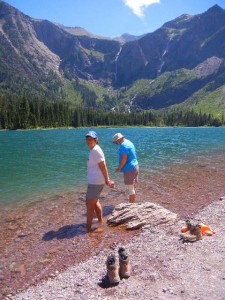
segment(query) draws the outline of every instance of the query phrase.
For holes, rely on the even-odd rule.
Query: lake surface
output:
[[[21,202],[25,203],[40,197],[49,197],[53,195],[70,191],[84,191],[86,184],[86,163],[89,151],[85,141],[85,135],[88,129],[67,129],[65,130],[40,130],[18,131],[0,131],[0,203],[4,205]],[[131,128],[95,129],[99,136],[99,143],[105,154],[110,177],[116,181],[121,182],[122,180],[121,174],[116,174],[114,171],[118,163],[118,147],[112,143],[112,136],[117,132],[121,132],[135,144],[138,156],[140,167],[140,179],[144,180],[146,176],[162,175],[172,167],[179,165],[187,165],[195,161],[201,161],[202,158],[208,157],[213,160],[215,156],[224,154],[225,144],[225,127],[217,128]]]

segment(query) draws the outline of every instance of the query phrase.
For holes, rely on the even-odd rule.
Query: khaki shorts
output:
[[[104,183],[103,185],[100,185],[88,184],[86,196],[86,200],[98,200],[99,197],[104,187]]]
[[[139,169],[138,164],[135,168],[130,171],[124,172],[124,184],[127,185],[132,185],[137,183],[138,181],[138,179]]]

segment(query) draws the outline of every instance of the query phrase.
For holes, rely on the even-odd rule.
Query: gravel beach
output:
[[[132,273],[130,278],[121,280],[117,286],[112,286],[108,285],[104,278],[106,271],[105,261],[109,253],[116,253],[120,245],[115,243],[110,247],[108,247],[99,253],[94,253],[90,258],[85,261],[67,269],[66,272],[53,274],[51,278],[46,281],[31,287],[27,290],[14,296],[9,296],[5,299],[23,300],[58,299],[122,299],[126,300],[133,299],[201,299],[220,300],[225,299],[225,210],[225,199],[222,197],[203,209],[198,213],[192,217],[196,222],[200,220],[206,224],[210,225],[216,233],[212,236],[204,236],[202,240],[192,243],[183,243],[179,238],[180,229],[185,224],[181,220],[172,226],[167,227],[163,226],[144,230],[138,235],[123,243],[129,254],[132,267]]]

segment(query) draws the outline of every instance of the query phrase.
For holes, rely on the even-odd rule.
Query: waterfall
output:
[[[161,61],[159,69],[157,71],[158,75],[162,74],[161,73],[162,68],[165,63],[165,62],[164,58],[166,54],[168,51],[170,41],[170,39],[167,43],[165,50],[164,50],[160,60],[160,63]]]
[[[115,62],[115,82],[117,79],[117,61],[120,54],[122,50],[122,47],[120,47],[120,48],[117,54],[116,53]]]

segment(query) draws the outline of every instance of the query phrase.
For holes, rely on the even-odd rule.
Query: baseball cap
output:
[[[94,139],[98,138],[97,133],[94,131],[89,131],[86,135],[86,137],[92,137]]]

